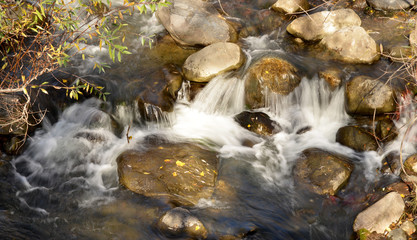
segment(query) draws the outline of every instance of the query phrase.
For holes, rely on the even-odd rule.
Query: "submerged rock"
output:
[[[414,0],[367,0],[368,4],[372,7],[378,10],[403,10],[411,7],[414,6]]]
[[[191,81],[200,82],[207,82],[217,75],[232,70],[239,68],[243,63],[245,58],[240,48],[237,44],[231,43],[217,43],[210,45],[191,55],[187,58],[183,66],[183,71],[186,78]]]
[[[360,213],[359,213],[354,222],[353,228],[355,232],[357,232],[362,229],[365,229],[371,232],[375,231],[378,233],[383,233],[392,223],[396,223],[401,217],[403,213],[405,206],[404,202],[400,194],[396,192],[390,192],[381,199]]]
[[[198,218],[194,216],[186,209],[179,207],[173,209],[166,212],[159,220],[157,224],[159,230],[163,233],[169,237],[186,237],[186,236],[195,238],[199,239],[203,239],[207,238],[208,234],[207,230],[203,224]]]
[[[369,64],[379,59],[380,55],[379,56],[377,45],[373,38],[361,27],[357,26],[343,28],[331,34],[324,36],[321,42],[334,56],[337,59],[350,63],[365,63]]]
[[[307,0],[278,0],[272,7],[275,11],[287,13],[292,13],[304,11],[309,9],[309,4]]]
[[[339,129],[336,134],[336,142],[338,142],[343,145],[351,148],[355,150],[356,151],[375,151],[378,149],[378,145],[374,137],[363,128],[356,126],[346,126]]]
[[[333,11],[324,11],[312,14],[298,18],[289,24],[287,28],[288,32],[296,37],[302,38],[303,40],[314,41],[320,40],[327,35],[331,34],[343,28],[353,26],[361,26],[361,19],[353,10],[349,9],[340,9]]]
[[[203,149],[198,146],[187,143],[163,143],[151,145],[146,151],[128,150],[119,155],[117,159],[119,180],[120,184],[132,191],[147,196],[166,196],[182,205],[192,205],[197,203],[200,198],[209,198],[213,191],[217,175],[218,159],[215,152]]]
[[[293,91],[298,86],[301,81],[301,77],[299,76],[298,71],[293,65],[285,60],[278,58],[266,57],[259,60],[251,66],[248,72],[245,84],[245,103],[252,109],[263,107],[265,106],[265,89],[266,91],[282,95],[287,95]]]
[[[307,185],[309,189],[319,194],[326,194],[335,195],[339,189],[343,187],[347,182],[352,172],[354,167],[346,157],[333,153],[328,152],[320,149],[313,148],[303,151],[295,166],[294,171],[295,179],[299,182]]]
[[[157,17],[170,34],[179,44],[189,46],[202,45],[206,46],[218,42],[236,41],[237,33],[225,19],[221,17],[212,4],[206,1],[198,0],[172,0],[170,6],[159,8],[156,12]]]
[[[377,115],[382,114],[393,112],[396,110],[395,96],[395,92],[391,87],[386,84],[384,84],[378,80],[367,76],[359,76],[354,78],[346,84],[346,92],[345,96],[346,100],[346,110],[348,114],[355,115],[364,115],[373,116],[375,110]]]
[[[240,113],[234,117],[235,121],[239,123],[243,128],[245,128],[250,131],[260,135],[266,136],[270,136],[277,133],[281,131],[281,128],[279,124],[273,120],[271,120],[269,116],[267,114],[260,112],[255,112],[245,111]]]

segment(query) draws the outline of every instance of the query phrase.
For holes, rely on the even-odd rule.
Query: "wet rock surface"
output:
[[[195,145],[187,143],[178,143],[174,144],[166,143],[150,146],[146,151],[129,150],[122,153],[117,159],[119,180],[120,184],[132,191],[147,196],[168,196],[170,199],[183,205],[193,205],[197,203],[200,198],[209,198],[213,191],[217,175],[218,159],[215,152],[203,149]]]
[[[318,194],[326,194],[333,195],[337,194],[338,190],[346,184],[354,167],[353,166],[346,157],[336,154],[319,149],[314,148],[303,151],[295,166],[293,171],[296,180],[302,184],[306,184],[308,188]]]
[[[252,109],[266,106],[265,105],[265,91],[282,95],[287,95],[293,91],[298,86],[301,81],[301,78],[295,66],[285,60],[278,58],[267,57],[259,60],[249,68],[245,85],[246,90],[245,100],[246,104]]]
[[[243,111],[245,112],[240,113],[234,117],[235,121],[239,123],[243,128],[245,128],[250,131],[260,135],[266,136],[270,136],[277,133],[281,131],[281,128],[279,124],[270,118],[267,114],[261,112],[257,112]]]
[[[356,232],[362,229],[365,229],[371,232],[375,231],[378,233],[382,233],[393,223],[397,222],[400,218],[403,213],[405,206],[404,202],[400,194],[395,192],[391,192],[386,195],[381,199],[357,215],[353,227],[354,231]]]
[[[373,136],[365,129],[358,126],[346,126],[339,129],[336,134],[336,141],[343,145],[351,148],[357,151],[375,151],[378,149],[378,145],[376,141],[374,136]]]
[[[198,82],[207,82],[216,76],[222,73],[239,68],[243,64],[245,59],[243,54],[240,48],[237,44],[231,43],[216,43],[202,49],[199,51],[189,56],[186,60],[183,66],[184,75],[188,80]]]
[[[209,45],[218,42],[234,41],[236,38],[236,32],[226,20],[218,15],[219,14],[212,4],[208,2],[200,0],[173,0],[168,7],[160,8],[157,10],[156,15],[160,21],[171,35],[180,45],[193,46]]]
[[[346,85],[346,109],[347,113],[354,115],[364,115],[373,116],[374,112],[378,115],[381,114],[393,112],[396,110],[395,96],[395,92],[390,86],[370,77],[364,76],[358,76],[349,81]]]

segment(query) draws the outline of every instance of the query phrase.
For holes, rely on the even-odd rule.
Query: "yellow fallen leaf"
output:
[[[164,162],[171,162],[171,160],[169,159],[165,159]]]
[[[252,126],[249,124],[246,126],[249,128]]]
[[[196,232],[197,231],[201,228],[197,225],[196,227],[195,227]]]
[[[171,174],[175,177],[178,175],[176,174],[178,173],[174,172]]]
[[[143,172],[143,174],[147,175],[151,174],[148,172]]]
[[[165,149],[161,146],[159,146],[158,149]]]
[[[185,165],[186,164],[182,162],[178,160],[177,159],[176,164],[177,166],[181,167]]]
[[[201,171],[200,176],[204,176],[204,172],[202,172]]]

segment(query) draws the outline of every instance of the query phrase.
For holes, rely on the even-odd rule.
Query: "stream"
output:
[[[55,123],[45,119],[42,126],[28,140],[28,144],[23,153],[12,160],[13,172],[12,182],[15,186],[18,203],[14,211],[3,211],[0,221],[1,234],[9,234],[10,239],[168,239],[156,227],[157,219],[173,206],[163,198],[141,196],[119,186],[116,159],[121,153],[129,149],[139,149],[150,136],[161,136],[171,142],[187,142],[202,143],[219,153],[220,163],[217,182],[225,183],[225,194],[214,194],[210,199],[201,199],[196,206],[186,208],[203,222],[209,233],[208,239],[218,239],[222,236],[239,236],[244,239],[353,239],[354,235],[352,227],[355,217],[388,185],[397,180],[398,176],[381,174],[381,160],[390,152],[402,148],[405,157],[417,151],[413,137],[403,137],[407,129],[402,127],[414,117],[416,105],[408,104],[394,124],[401,130],[399,136],[381,151],[357,152],[336,142],[335,137],[337,130],[354,120],[345,111],[344,85],[333,91],[323,79],[318,78],[317,69],[324,65],[333,65],[356,76],[358,72],[367,72],[371,75],[379,75],[381,70],[390,66],[385,59],[371,66],[351,66],[312,57],[310,51],[305,49],[292,49],[288,43],[288,36],[283,25],[276,30],[263,32],[256,36],[248,36],[239,40],[247,61],[236,73],[225,73],[212,80],[190,101],[190,82],[184,81],[172,112],[155,111],[156,121],[141,121],[133,90],[129,92],[131,79],[146,79],[166,62],[151,56],[149,46],[140,46],[140,40],[133,36],[125,40],[134,54],[123,57],[122,63],[115,63],[103,75],[91,70],[92,62],[75,60],[74,70],[78,74],[93,75],[103,79],[107,91],[111,93],[106,102],[93,98],[74,103],[63,110]],[[261,110],[281,125],[282,131],[266,139],[244,129],[234,120],[234,116],[244,110],[245,74],[251,63],[265,55],[291,59],[292,63],[306,72],[299,86],[287,96],[269,93],[265,97],[266,107]],[[348,156],[354,164],[354,170],[347,185],[335,196],[317,195],[294,183],[293,166],[302,151],[311,148],[318,148]],[[134,31],[158,35],[164,34],[164,29],[152,14],[131,16],[127,21],[141,28]],[[100,51],[92,44],[85,50],[99,58],[107,60],[107,51]],[[415,126],[406,136],[416,136],[417,130]],[[300,135],[299,131],[307,127],[311,129]],[[248,140],[255,144],[248,146],[242,143]],[[409,96],[405,96],[402,101],[410,101]],[[126,135],[132,136],[128,142]]]

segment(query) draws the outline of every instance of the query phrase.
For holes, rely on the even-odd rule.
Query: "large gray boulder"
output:
[[[379,56],[377,45],[373,38],[361,27],[357,26],[343,28],[331,34],[324,36],[321,42],[334,56],[337,59],[350,63],[365,63],[369,64],[379,59],[380,55]]]
[[[328,152],[320,149],[313,148],[303,151],[294,168],[294,175],[297,182],[304,184],[313,191],[319,194],[326,194],[335,195],[339,189],[343,187],[347,182],[353,170],[354,166],[346,157],[333,153]]]
[[[156,13],[157,18],[170,34],[179,44],[187,46],[204,45],[204,46],[219,42],[235,41],[237,38],[237,33],[224,18],[223,19],[212,4],[206,1],[198,0],[170,0],[172,4],[166,7],[159,8]]]
[[[188,57],[185,62],[183,66],[183,71],[186,78],[191,81],[198,82],[207,82],[216,76],[222,73],[239,68],[244,62],[244,56],[239,46],[233,43],[219,42],[208,46],[193,54]]]
[[[325,36],[333,33],[343,28],[353,26],[361,26],[361,19],[353,10],[349,9],[340,9],[333,11],[324,11],[312,14],[298,18],[289,24],[287,28],[288,32],[296,37],[302,38],[303,40],[314,41],[321,40]]]
[[[272,7],[272,9],[279,12],[288,13],[292,13],[304,11],[309,9],[309,4],[307,0],[278,0]]]
[[[209,198],[212,194],[217,176],[218,166],[218,159],[215,152],[204,149],[192,144],[186,143],[162,143],[148,147],[146,151],[128,150],[119,155],[117,159],[119,180],[120,184],[132,191],[147,196],[165,196],[182,205],[196,205],[200,198]]]
[[[346,92],[345,96],[346,100],[346,109],[347,113],[354,115],[364,115],[373,116],[375,110],[377,115],[387,113],[394,112],[396,109],[395,97],[395,93],[393,89],[388,85],[383,83],[376,79],[366,76],[358,76],[349,81],[346,85]]]
[[[359,213],[354,222],[353,228],[355,232],[356,232],[362,229],[365,229],[371,232],[375,231],[378,233],[383,233],[392,223],[396,223],[401,217],[403,213],[405,206],[404,202],[400,194],[396,192],[390,192],[381,199],[360,213]]]
[[[265,89],[266,91],[282,95],[287,95],[293,91],[298,86],[301,81],[301,78],[296,67],[287,61],[279,58],[270,57],[266,57],[259,60],[250,67],[245,82],[245,99],[246,105],[252,109],[264,107],[265,105]]]
[[[414,0],[367,0],[368,4],[372,7],[378,10],[401,10],[406,9],[415,5]]]

